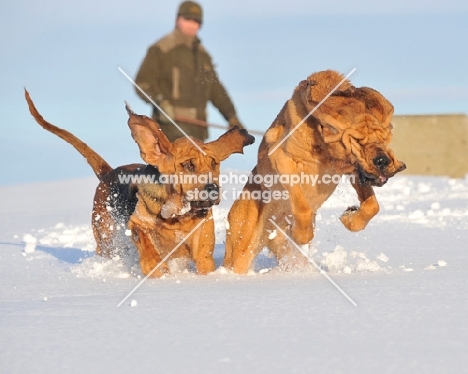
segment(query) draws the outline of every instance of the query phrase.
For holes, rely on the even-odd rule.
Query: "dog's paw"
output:
[[[350,207],[341,215],[340,220],[347,229],[354,232],[359,231],[364,229],[367,223],[367,222],[362,219],[359,214],[359,208],[355,206],[351,207]]]
[[[202,261],[197,261],[196,264],[197,273],[203,275],[205,275],[215,271],[216,267],[214,260],[211,259],[211,258],[207,258]]]
[[[293,224],[291,230],[291,234],[292,238],[296,243],[300,245],[307,244],[312,240],[314,235],[314,231],[312,225],[302,228],[299,227],[295,224]]]
[[[142,273],[146,276],[148,276],[148,274],[150,278],[159,278],[166,274],[170,274],[170,269],[166,263],[159,264],[154,261],[140,261],[140,265]],[[158,268],[155,270],[153,269]]]
[[[285,272],[299,272],[303,273],[305,272],[309,273],[310,272],[314,272],[314,267],[304,255],[300,253],[292,254],[288,256],[281,258],[278,262],[278,270]]]

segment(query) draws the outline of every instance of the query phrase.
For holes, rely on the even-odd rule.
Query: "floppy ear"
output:
[[[312,116],[316,119],[318,123],[317,128],[325,143],[331,143],[340,140],[343,133],[352,126],[351,122],[343,116],[338,113],[334,110],[335,108],[330,106],[325,103],[319,107],[313,112]]]
[[[308,86],[308,81],[306,80],[302,80],[299,84],[299,88],[302,89],[306,89]]]
[[[331,125],[327,123],[323,124],[324,123],[320,123],[318,126],[318,130],[322,137],[325,143],[330,143],[335,142],[341,139],[342,135],[342,132]]]
[[[171,143],[155,121],[147,116],[135,114],[131,109],[126,102],[126,109],[129,115],[128,125],[131,130],[131,134],[140,149],[140,157],[147,163],[155,166],[159,166],[170,159],[172,155],[170,152]]]
[[[210,142],[204,145],[221,161],[224,160],[234,153],[239,153],[243,154],[243,149],[245,146],[253,144],[255,142],[255,138],[251,135],[245,129],[241,129],[237,126],[234,127],[221,136],[215,141]]]
[[[394,112],[394,108],[392,104],[381,94],[377,91],[371,88],[367,87],[361,87],[356,90],[356,97],[360,100],[365,103],[366,109],[371,114],[378,119],[384,128],[391,126],[390,122]]]

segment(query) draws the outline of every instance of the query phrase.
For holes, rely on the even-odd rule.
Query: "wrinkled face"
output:
[[[356,180],[363,186],[382,186],[392,177],[397,173],[406,169],[406,165],[402,162],[396,159],[392,150],[384,143],[377,142],[362,144],[354,138],[351,151],[340,141],[327,144],[329,151],[332,156],[337,168],[335,172],[342,173],[352,173],[356,175]]]
[[[313,109],[313,115],[318,121],[317,128],[323,140],[329,147],[330,155],[342,165],[342,170],[352,170],[358,177],[359,183],[364,186],[382,186],[393,176],[407,167],[403,162],[398,161],[389,147],[392,126],[390,122],[393,112],[393,106],[385,97],[375,90],[367,87],[356,88],[339,73],[332,71],[326,71],[313,74],[305,81],[301,82],[298,88],[301,99],[309,113]],[[325,99],[322,105],[318,104]]]
[[[190,204],[192,211],[207,209],[220,202],[220,188],[218,183],[220,171],[220,159],[207,147],[201,142],[197,142],[206,154],[204,154],[197,148],[185,137],[176,140],[173,144],[172,153],[174,157],[173,169],[168,174],[168,178],[172,178],[171,185],[172,191],[183,198],[182,204]]]
[[[219,203],[221,198],[218,183],[220,171],[220,163],[234,153],[243,153],[243,148],[248,145],[253,144],[255,140],[247,131],[236,126],[222,135],[216,140],[205,144],[195,139],[190,139],[183,137],[170,142],[159,126],[153,119],[146,116],[135,114],[127,105],[126,109],[129,114],[128,124],[133,138],[139,147],[141,158],[148,164],[157,168],[160,174],[159,183],[168,185],[168,200],[161,209],[163,218],[183,215],[190,211],[205,211],[213,205]]]

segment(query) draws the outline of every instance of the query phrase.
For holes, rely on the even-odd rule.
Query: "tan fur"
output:
[[[131,237],[139,253],[141,269],[144,275],[149,275],[158,264],[178,245],[180,245],[170,258],[181,258],[194,261],[198,273],[205,274],[215,269],[213,254],[215,239],[214,225],[211,208],[220,201],[217,184],[220,172],[220,162],[234,153],[243,153],[243,147],[254,142],[254,138],[245,131],[235,127],[216,140],[205,144],[197,140],[192,140],[197,144],[199,149],[188,138],[180,138],[171,143],[153,119],[133,113],[127,106],[129,117],[128,123],[131,133],[139,148],[141,157],[147,164],[136,164],[126,165],[113,169],[93,150],[72,134],[51,124],[42,118],[26,90],[25,95],[31,113],[37,122],[45,129],[57,135],[75,147],[86,159],[100,181],[95,193],[92,217],[92,226],[97,246],[96,254],[109,257],[118,252],[119,244],[117,232],[123,232],[128,227],[131,231]],[[146,183],[122,183],[118,178],[122,176],[156,175],[158,180],[162,175],[171,176],[180,174],[195,176],[195,180],[185,180],[168,183],[146,181]],[[208,199],[189,199],[194,190],[214,192]],[[170,270],[165,261],[151,276],[158,277]]]
[[[391,137],[391,118],[394,108],[381,94],[370,88],[355,88],[347,79],[321,106],[317,106],[344,77],[335,71],[329,70],[313,74],[299,84],[266,133],[260,146],[257,165],[252,171],[252,175],[316,175],[320,179],[325,175],[350,175],[356,178],[353,184],[361,206],[348,208],[340,219],[346,228],[352,231],[362,230],[378,212],[379,208],[372,186],[381,186],[392,176],[405,168],[404,164],[396,159],[393,153],[388,147]],[[251,268],[254,259],[264,247],[268,247],[282,265],[290,266],[303,257],[280,232],[270,235],[276,229],[269,220],[273,219],[298,245],[308,244],[313,238],[316,212],[331,195],[338,185],[333,183],[299,184],[277,183],[269,188],[263,184],[247,183],[244,192],[261,192],[276,191],[280,194],[287,192],[289,200],[277,199],[267,203],[262,200],[249,197],[235,201],[228,216],[229,226],[226,239],[226,253],[224,266],[232,269],[237,273],[245,273]],[[299,125],[312,110],[313,112],[303,124]],[[281,142],[280,146],[270,155],[268,154]],[[292,135],[286,138],[293,131]]]

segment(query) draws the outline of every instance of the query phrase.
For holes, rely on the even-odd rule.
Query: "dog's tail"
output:
[[[69,132],[53,125],[45,120],[37,110],[27,90],[25,88],[25,97],[29,107],[30,112],[36,121],[45,129],[61,138],[73,146],[87,161],[93,170],[97,177],[101,180],[102,176],[113,170],[111,166],[98,154],[86,144]]]

